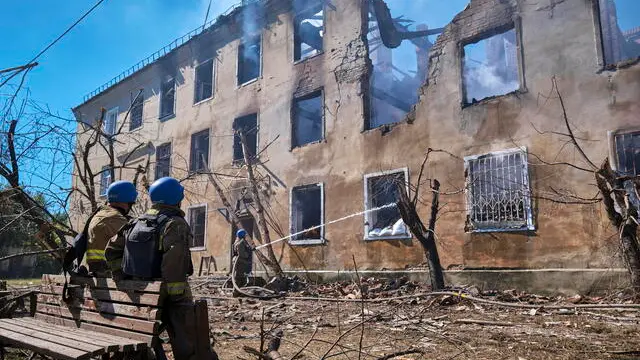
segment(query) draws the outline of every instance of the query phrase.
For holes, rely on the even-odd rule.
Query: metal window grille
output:
[[[617,170],[624,175],[636,176],[640,175],[640,132],[633,132],[631,133],[624,133],[615,135],[615,140],[617,163]]]
[[[500,231],[533,230],[528,172],[526,152],[519,149],[467,158],[465,162],[467,181],[467,200],[468,212],[467,229],[473,231]]]
[[[204,171],[208,166],[209,142],[209,130],[205,130],[198,133],[192,135],[191,144],[191,149],[190,168],[191,172]]]
[[[198,207],[194,207],[189,209],[189,223],[192,233],[192,238],[190,244],[191,248],[205,248],[205,240],[206,218],[207,211],[206,210],[206,206],[200,206]]]
[[[134,130],[142,126],[143,120],[143,106],[144,98],[143,93],[139,93],[141,94],[135,98],[131,106],[131,110],[130,131]]]
[[[171,147],[171,143],[167,143],[159,146],[156,149],[156,171],[155,175],[157,179],[164,177],[170,176],[170,160],[172,151]]]

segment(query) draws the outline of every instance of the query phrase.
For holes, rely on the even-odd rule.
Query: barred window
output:
[[[141,127],[143,123],[143,107],[144,97],[142,92],[138,95],[136,94],[132,99],[130,120],[129,129],[131,131]]]
[[[514,149],[501,152],[469,157],[465,158],[465,168],[467,183],[467,219],[466,230],[476,232],[534,230],[532,219],[527,157],[526,152],[520,149]]]
[[[638,132],[615,134],[615,140],[617,163],[617,170],[622,174],[632,176],[636,176],[640,175],[640,131]]]
[[[170,162],[172,150],[170,142],[165,144],[159,145],[156,149],[156,167],[155,178],[157,179],[170,176]]]
[[[190,243],[190,248],[193,250],[201,250],[205,248],[207,211],[207,205],[199,205],[188,208],[189,224],[191,229],[192,235]]]

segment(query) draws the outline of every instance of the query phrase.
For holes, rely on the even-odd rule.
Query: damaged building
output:
[[[560,286],[596,286],[623,275],[616,234],[600,204],[593,174],[568,139],[563,113],[586,155],[599,165],[608,156],[617,171],[633,177],[640,173],[640,16],[635,0],[479,0],[446,2],[383,0],[264,0],[243,3],[199,33],[165,49],[89,94],[73,111],[78,121],[78,143],[85,141],[86,125],[96,123],[102,108],[107,109],[102,131],[113,134],[118,159],[113,166],[101,151],[91,152],[89,161],[96,170],[128,166],[96,175],[95,183],[103,192],[111,181],[134,178],[134,168],[151,164],[143,177],[149,182],[166,175],[181,179],[187,190],[183,207],[193,231],[192,250],[196,267],[201,258],[210,259],[217,270],[228,272],[235,226],[210,180],[212,175],[221,182],[244,227],[256,236],[255,202],[249,189],[239,129],[246,135],[249,158],[259,177],[259,189],[267,208],[272,239],[297,234],[273,247],[284,269],[329,275],[353,269],[352,255],[362,271],[416,272],[425,259],[420,243],[410,234],[395,206],[399,182],[412,192],[421,180],[418,210],[423,219],[430,217],[429,179],[441,181],[440,210],[435,231],[442,264],[451,282],[483,281],[489,287],[510,279],[526,286],[546,283],[552,274]],[[76,195],[70,209],[76,226],[89,216],[81,198]],[[420,178],[420,168],[428,149],[434,149]],[[76,169],[73,187],[83,188]],[[146,195],[142,181],[138,191]]]

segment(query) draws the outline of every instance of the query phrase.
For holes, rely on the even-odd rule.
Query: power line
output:
[[[98,0],[96,4],[82,15],[82,16],[69,27],[59,36],[52,42],[41,51],[31,60],[26,64],[31,64],[35,61],[66,35],[68,33],[85,18],[96,8],[105,0]],[[25,70],[23,69],[14,73],[6,79],[0,84],[0,89],[4,85],[19,73]]]

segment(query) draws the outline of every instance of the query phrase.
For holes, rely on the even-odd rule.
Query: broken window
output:
[[[209,148],[209,129],[198,132],[192,135],[191,140],[190,172],[200,172],[208,170]]]
[[[486,98],[507,94],[520,89],[519,72],[519,64],[516,41],[516,31],[514,27],[505,32],[465,45],[463,49],[463,68],[464,100],[465,104],[471,104]]]
[[[209,60],[197,66],[195,70],[195,85],[194,104],[210,98],[213,96],[214,84],[214,64],[213,60]]]
[[[605,64],[615,64],[622,61],[640,57],[640,10],[637,0],[599,0],[600,22]]]
[[[515,149],[502,152],[464,158],[467,184],[467,210],[468,208],[466,230],[480,232],[530,230],[534,230],[533,226],[528,175],[528,166],[526,152],[520,149]]]
[[[191,250],[201,250],[205,249],[206,228],[207,212],[207,205],[197,205],[199,206],[190,207],[188,210],[189,224],[191,229],[192,235],[190,246]]]
[[[254,36],[243,40],[238,49],[238,68],[237,70],[238,84],[241,85],[256,79],[260,76],[261,68],[261,36]]]
[[[323,224],[323,184],[314,184],[310,185],[294,187],[291,192],[291,234],[303,233],[291,237],[292,244],[321,244],[324,240],[324,227],[315,228]]]
[[[165,81],[161,85],[160,111],[160,119],[161,119],[173,116],[175,113],[175,78],[172,77]]]
[[[393,206],[399,201],[399,191],[406,189],[407,183],[407,170],[397,170],[378,174],[365,175],[365,198],[366,210],[369,211],[365,216],[365,240],[386,239],[403,239],[409,236],[408,230],[403,221],[397,206]]]
[[[108,135],[114,135],[116,132],[117,119],[119,111],[119,107],[116,107],[111,109],[106,113],[103,125],[103,132]]]
[[[631,132],[629,133],[621,133],[615,135],[615,142],[617,162],[617,171],[622,174],[629,176],[636,176],[640,175],[640,132]]]
[[[446,24],[468,4],[469,0],[449,0],[445,2],[423,1],[397,1],[370,0],[364,1],[368,17],[367,41],[369,58],[373,67],[369,81],[367,130],[402,121],[418,99],[418,89],[427,81],[429,64],[429,51]]]
[[[141,127],[143,123],[143,107],[144,97],[141,91],[140,94],[132,95],[132,99],[129,129],[131,131]]]
[[[105,196],[107,192],[107,190],[109,186],[112,182],[110,167],[108,166],[103,166],[101,170],[100,177],[100,194],[101,196]]]
[[[324,135],[323,124],[323,96],[322,91],[317,91],[306,96],[294,99],[293,109],[292,134],[292,147],[297,147],[322,140]]]
[[[233,162],[236,164],[244,164],[244,154],[240,134],[241,131],[245,136],[249,153],[248,156],[250,159],[256,156],[257,152],[257,136],[258,132],[257,123],[257,114],[251,114],[235,119],[233,123],[234,140],[233,147]]]
[[[171,143],[168,143],[160,145],[156,148],[156,159],[155,178],[158,179],[170,176],[171,155],[172,151]]]
[[[304,10],[298,11],[294,21],[294,60],[299,61],[317,55],[323,51],[324,21],[323,3],[320,3],[315,6]],[[294,7],[300,2],[294,0]]]

